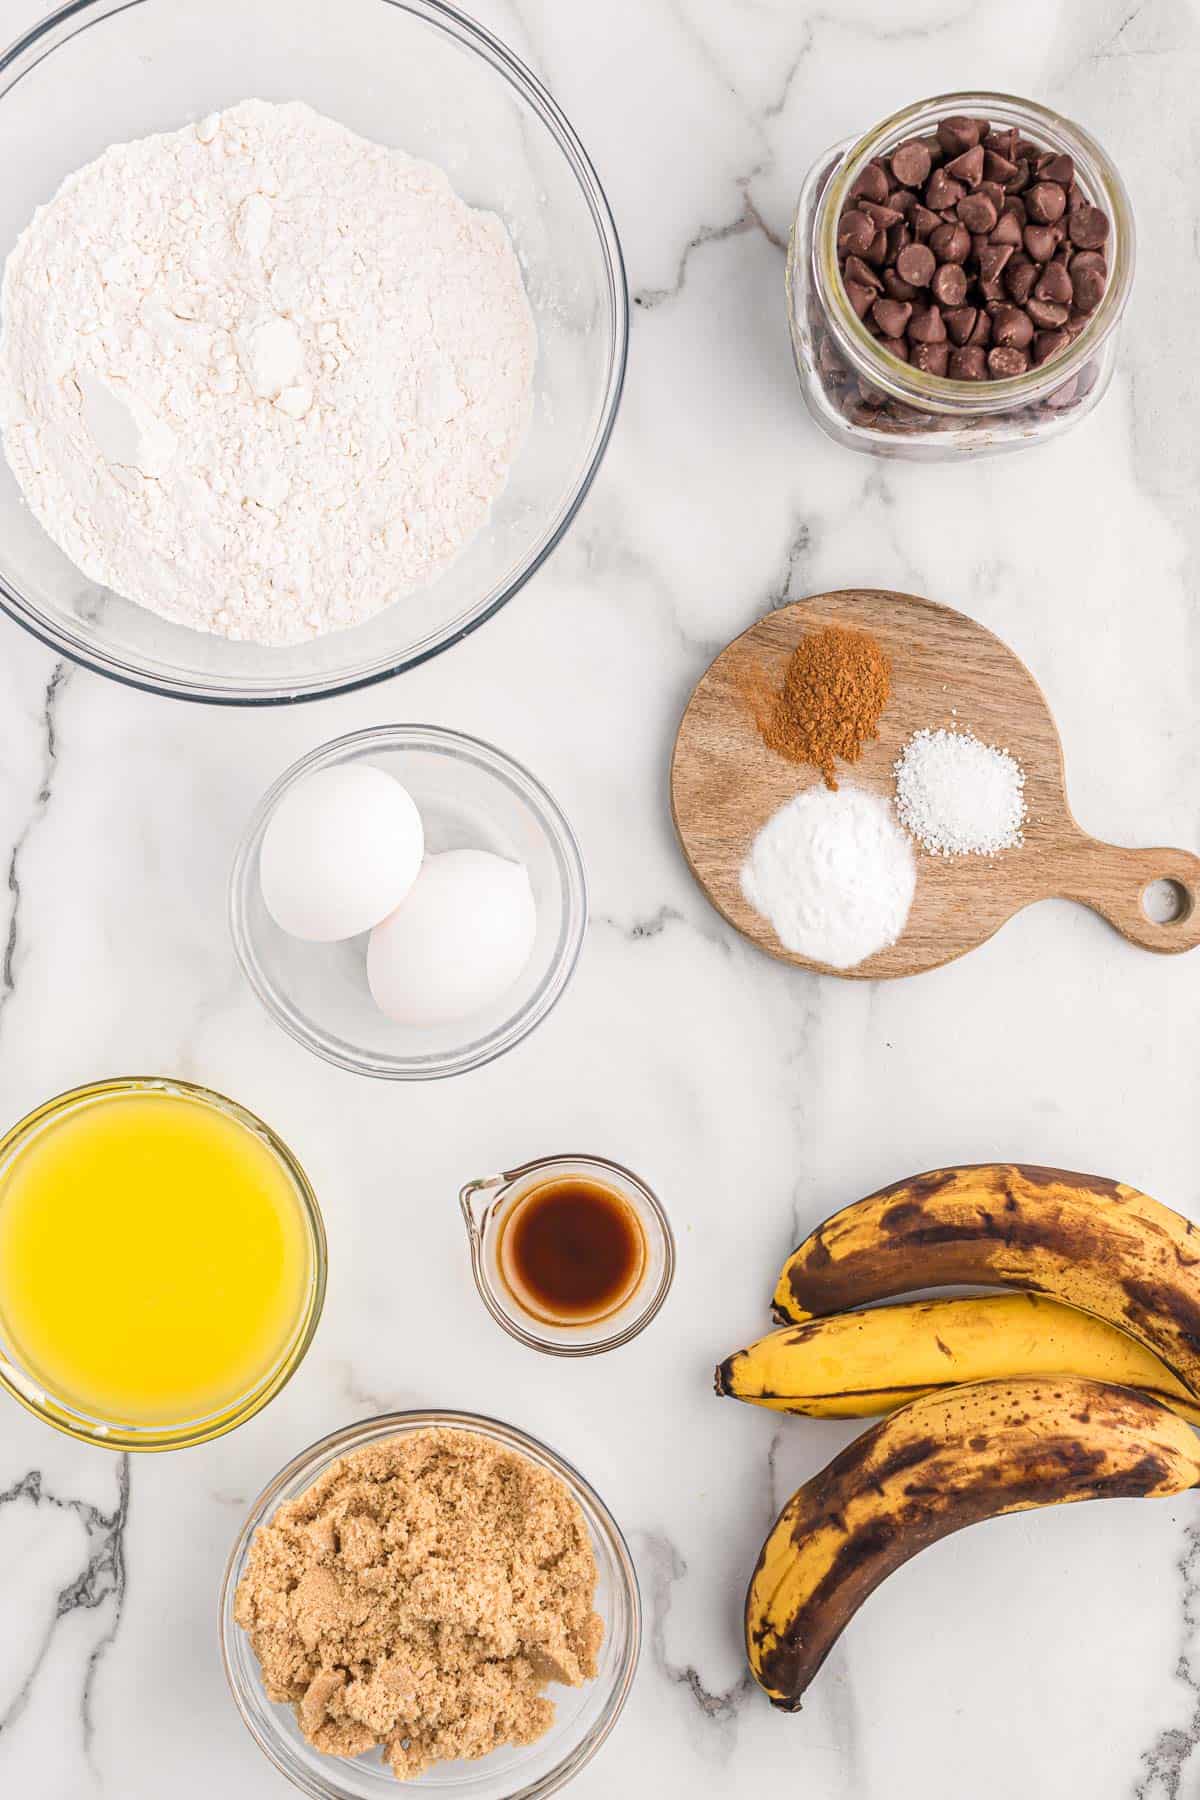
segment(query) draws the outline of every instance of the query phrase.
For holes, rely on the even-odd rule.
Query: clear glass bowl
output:
[[[603,190],[570,125],[536,78],[495,37],[436,0],[138,0],[83,0],[52,13],[0,58],[0,261],[65,176],[115,142],[169,130],[245,98],[302,99],[357,132],[442,166],[462,197],[503,217],[519,253],[539,334],[533,410],[527,437],[489,524],[437,581],[356,628],[299,646],[270,649],[235,643],[174,625],[88,581],[54,545],[26,508],[5,459],[0,454],[0,606],[42,640],[79,663],[139,687],[181,698],[234,703],[278,703],[319,697],[384,679],[437,653],[490,617],[544,561],[572,521],[599,466],[617,411],[626,357],[628,305],[620,245]]]
[[[264,1122],[226,1096],[185,1081],[153,1077],[119,1077],[89,1084],[51,1098],[12,1127],[0,1140],[0,1174],[32,1138],[70,1113],[117,1094],[160,1092],[181,1094],[215,1108],[264,1141],[291,1181],[309,1245],[309,1274],[301,1306],[285,1349],[248,1392],[212,1415],[150,1426],[88,1415],[44,1387],[21,1362],[13,1346],[5,1341],[0,1320],[0,1386],[36,1417],[75,1438],[103,1448],[124,1451],[163,1451],[194,1446],[222,1435],[254,1416],[287,1384],[308,1351],[321,1316],[327,1281],[326,1240],[320,1209],[304,1171],[286,1145]]]
[[[424,1079],[455,1075],[488,1062],[518,1044],[547,1015],[565,990],[581,950],[587,919],[586,882],[581,854],[570,825],[551,795],[523,767],[483,741],[430,725],[396,725],[365,729],[323,745],[285,771],[260,802],[236,854],[230,878],[229,915],[235,950],[248,981],[276,1022],[314,1053],[352,1072],[392,1079]],[[451,1026],[407,1027],[388,1019],[373,1002],[366,980],[365,937],[334,943],[311,943],[287,935],[271,919],[262,897],[258,858],[264,831],[282,796],[298,781],[316,770],[358,760],[387,770],[407,788],[421,813],[429,852],[474,846],[524,863],[538,908],[534,952],[514,987],[487,1009]]]
[[[1089,414],[1106,392],[1115,366],[1117,331],[1133,281],[1135,238],[1131,201],[1120,175],[1099,143],[1079,126],[1033,101],[981,91],[944,95],[906,107],[861,137],[843,141],[820,157],[807,176],[797,204],[786,266],[787,299],[794,358],[808,410],[825,433],[847,447],[886,457],[929,461],[1017,449],[1060,434]],[[958,115],[987,119],[1002,128],[1014,126],[1034,143],[1073,156],[1081,185],[1110,218],[1108,286],[1098,307],[1070,347],[1051,361],[1013,378],[971,382],[926,374],[884,351],[849,304],[837,260],[837,225],[847,196],[867,163],[884,156],[906,139],[928,135],[942,119]]]
[[[549,1354],[570,1357],[593,1355],[623,1346],[645,1329],[662,1308],[673,1282],[676,1258],[674,1237],[665,1210],[654,1192],[630,1170],[608,1159],[589,1155],[561,1155],[537,1159],[505,1173],[471,1182],[460,1191],[460,1205],[467,1228],[473,1275],[481,1300],[496,1323],[525,1346]],[[623,1196],[642,1226],[646,1249],[645,1266],[635,1288],[613,1314],[586,1323],[562,1325],[536,1318],[515,1299],[500,1269],[500,1245],[508,1214],[533,1191],[550,1183],[574,1178],[590,1180]]]
[[[414,1791],[452,1795],[461,1800],[534,1800],[558,1791],[591,1760],[613,1728],[629,1694],[640,1654],[641,1608],[635,1569],[621,1531],[600,1497],[571,1465],[537,1440],[505,1423],[468,1413],[431,1411],[384,1415],[352,1425],[321,1440],[289,1463],[254,1502],[227,1564],[220,1601],[221,1648],[227,1680],[246,1726],[278,1771],[313,1800],[395,1800],[398,1794]],[[594,1604],[605,1625],[597,1678],[578,1689],[553,1686],[547,1692],[557,1708],[552,1730],[532,1746],[503,1748],[478,1761],[440,1765],[400,1787],[378,1753],[354,1759],[334,1758],[316,1751],[300,1734],[291,1706],[272,1703],[264,1692],[259,1664],[246,1635],[233,1621],[233,1602],[254,1532],[281,1504],[302,1494],[335,1459],[374,1442],[430,1427],[478,1432],[496,1445],[522,1455],[561,1479],[583,1512],[600,1575]]]

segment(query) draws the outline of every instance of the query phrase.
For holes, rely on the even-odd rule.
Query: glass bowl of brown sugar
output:
[[[641,1603],[633,1561],[618,1524],[598,1494],[570,1463],[532,1436],[496,1419],[455,1411],[412,1411],[378,1416],[346,1426],[302,1451],[269,1483],[251,1506],[227,1564],[220,1601],[221,1650],[226,1677],[243,1722],[276,1770],[311,1800],[391,1800],[410,1791],[454,1796],[454,1800],[539,1800],[560,1790],[590,1762],[614,1728],[633,1684],[641,1646]],[[604,1627],[593,1678],[576,1687],[551,1683],[545,1691],[556,1711],[550,1730],[530,1744],[503,1746],[476,1760],[438,1763],[400,1786],[378,1750],[356,1757],[322,1754],[304,1736],[293,1706],[271,1701],[249,1636],[234,1619],[235,1596],[247,1567],[253,1537],[285,1504],[305,1494],[341,1459],[389,1440],[430,1432],[475,1433],[500,1452],[511,1452],[561,1483],[582,1515],[598,1573],[592,1604]]]

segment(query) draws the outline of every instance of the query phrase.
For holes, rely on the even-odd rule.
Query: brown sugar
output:
[[[803,636],[789,659],[779,691],[756,697],[755,708],[759,730],[768,747],[792,761],[810,764],[820,770],[828,788],[837,789],[836,759],[856,763],[865,744],[878,736],[878,721],[890,694],[890,668],[885,654],[870,634],[831,625]]]
[[[503,1745],[531,1744],[551,1727],[555,1708],[543,1691],[550,1681],[577,1687],[595,1676],[604,1627],[593,1606],[598,1570],[580,1507],[557,1476],[475,1432],[430,1428],[373,1444],[337,1460],[300,1497],[284,1504],[255,1534],[235,1599],[235,1620],[249,1634],[270,1699],[293,1704],[303,1735],[321,1752],[354,1757],[379,1745],[398,1779],[412,1779],[438,1761],[479,1758]]]

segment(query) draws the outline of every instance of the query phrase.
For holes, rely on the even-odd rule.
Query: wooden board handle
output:
[[[1175,848],[1132,849],[1110,845],[1081,834],[1069,860],[1070,872],[1067,882],[1054,888],[1057,895],[1088,904],[1134,944],[1158,954],[1182,953],[1200,945],[1200,856]],[[1160,923],[1147,912],[1144,899],[1147,888],[1161,880],[1172,884],[1177,888],[1178,908],[1174,917]]]

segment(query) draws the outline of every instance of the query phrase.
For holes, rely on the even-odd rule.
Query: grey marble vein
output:
[[[738,178],[737,185],[741,193],[742,206],[736,217],[719,225],[703,225],[685,244],[680,255],[674,279],[667,287],[645,287],[635,290],[632,297],[635,305],[644,310],[651,310],[677,297],[683,292],[690,260],[697,251],[709,245],[722,243],[750,232],[760,232],[770,244],[781,252],[786,251],[786,239],[771,227],[757,208],[748,191],[748,184],[760,170],[756,169],[750,176]]]
[[[57,1593],[54,1610],[31,1665],[0,1719],[0,1736],[14,1724],[26,1708],[39,1673],[50,1650],[59,1621],[78,1610],[95,1610],[111,1602],[111,1617],[89,1653],[79,1703],[85,1753],[90,1753],[95,1726],[93,1706],[95,1683],[103,1658],[114,1642],[121,1623],[126,1597],[125,1535],[130,1505],[130,1456],[125,1453],[116,1459],[117,1500],[112,1512],[104,1512],[89,1502],[52,1492],[45,1486],[41,1471],[34,1468],[0,1495],[0,1507],[21,1501],[73,1513],[80,1520],[86,1534],[87,1556],[82,1570]]]
[[[1200,1525],[1192,1524],[1185,1528],[1184,1546],[1177,1565],[1181,1583],[1180,1600],[1182,1640],[1174,1672],[1186,1691],[1189,1712],[1181,1724],[1162,1729],[1141,1758],[1145,1771],[1134,1787],[1135,1800],[1183,1800],[1185,1775],[1200,1742],[1200,1669],[1195,1658],[1195,1641],[1200,1622]]]
[[[705,1686],[695,1665],[678,1663],[669,1656],[666,1643],[667,1621],[670,1613],[673,1587],[687,1575],[687,1562],[665,1534],[645,1532],[641,1536],[650,1570],[650,1620],[649,1649],[655,1666],[670,1683],[684,1689],[690,1696],[702,1716],[720,1728],[723,1750],[732,1750],[737,1718],[754,1689],[754,1680],[747,1669],[734,1684],[722,1690],[711,1690]]]
[[[9,897],[9,914],[3,954],[0,960],[0,1022],[15,991],[21,939],[21,859],[32,834],[49,808],[57,762],[56,712],[60,696],[70,677],[70,665],[63,660],[55,664],[45,689],[41,711],[42,757],[41,774],[30,812],[23,827],[13,843],[9,859],[6,884]]]

